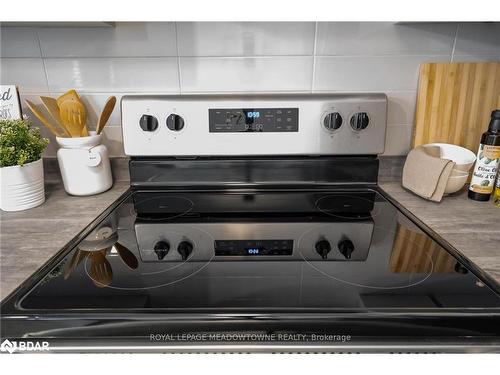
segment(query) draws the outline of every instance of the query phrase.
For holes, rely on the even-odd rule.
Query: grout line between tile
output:
[[[177,64],[178,70],[178,78],[179,94],[182,94],[182,86],[181,81],[182,83],[181,68],[180,58],[179,47],[179,42],[178,31],[177,22],[174,22],[174,27],[176,43]]]
[[[313,49],[313,59],[312,68],[311,87],[311,92],[313,92],[315,83],[316,67],[316,60],[317,42],[317,38],[318,22],[315,22],[314,38]]]
[[[50,91],[48,75],[46,67],[45,60],[42,48],[41,47],[41,43],[38,31],[38,28],[35,28],[34,32],[35,32],[40,53],[40,56],[42,63],[44,74],[44,75],[46,82],[46,88],[49,93],[50,93]]]
[[[460,23],[457,23],[452,49],[450,59],[450,63],[453,62],[454,58],[456,45],[459,31]]]

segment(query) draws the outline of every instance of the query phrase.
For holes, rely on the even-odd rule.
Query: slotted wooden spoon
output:
[[[111,248],[107,248],[100,251],[95,251],[90,255],[91,263],[89,274],[93,281],[96,286],[101,287],[106,287],[111,283],[113,276],[111,265],[106,258],[107,251]]]
[[[66,100],[59,105],[60,111],[60,115],[61,119],[65,125],[72,137],[80,137],[83,133],[83,129],[85,128],[86,118],[86,113],[84,105],[81,102],[72,100]]]

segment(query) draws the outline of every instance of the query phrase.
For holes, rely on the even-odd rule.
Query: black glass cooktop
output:
[[[280,311],[376,311],[380,310],[431,311],[457,310],[471,312],[500,307],[500,298],[465,262],[461,262],[432,239],[377,192],[369,190],[319,191],[209,191],[136,192],[130,195],[87,236],[65,255],[31,288],[11,302],[11,308],[28,313],[32,311],[157,311],[267,312]]]

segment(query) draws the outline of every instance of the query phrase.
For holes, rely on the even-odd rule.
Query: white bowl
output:
[[[440,157],[443,159],[447,159],[451,160],[456,163],[454,169],[467,172],[471,169],[476,159],[476,155],[471,151],[465,148],[456,145],[443,143],[432,143],[430,144],[423,145],[423,147],[439,147],[440,151]]]
[[[450,176],[447,182],[445,189],[444,194],[451,194],[457,192],[463,188],[466,183],[468,179],[468,172],[467,174],[458,176]]]
[[[469,172],[467,171],[460,170],[455,168],[453,168],[451,172],[450,177],[458,177],[469,176]]]

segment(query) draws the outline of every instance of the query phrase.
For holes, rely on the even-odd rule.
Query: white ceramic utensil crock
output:
[[[57,153],[58,161],[65,189],[68,194],[81,196],[97,194],[108,190],[112,185],[112,179],[110,162],[106,146],[101,144],[102,136],[91,131],[87,137],[79,137],[67,138],[55,137],[60,147]]]
[[[32,208],[42,204],[45,200],[43,163],[41,158],[39,160],[20,166],[0,167],[0,183],[1,187],[0,202],[0,208],[5,211],[18,211]]]

